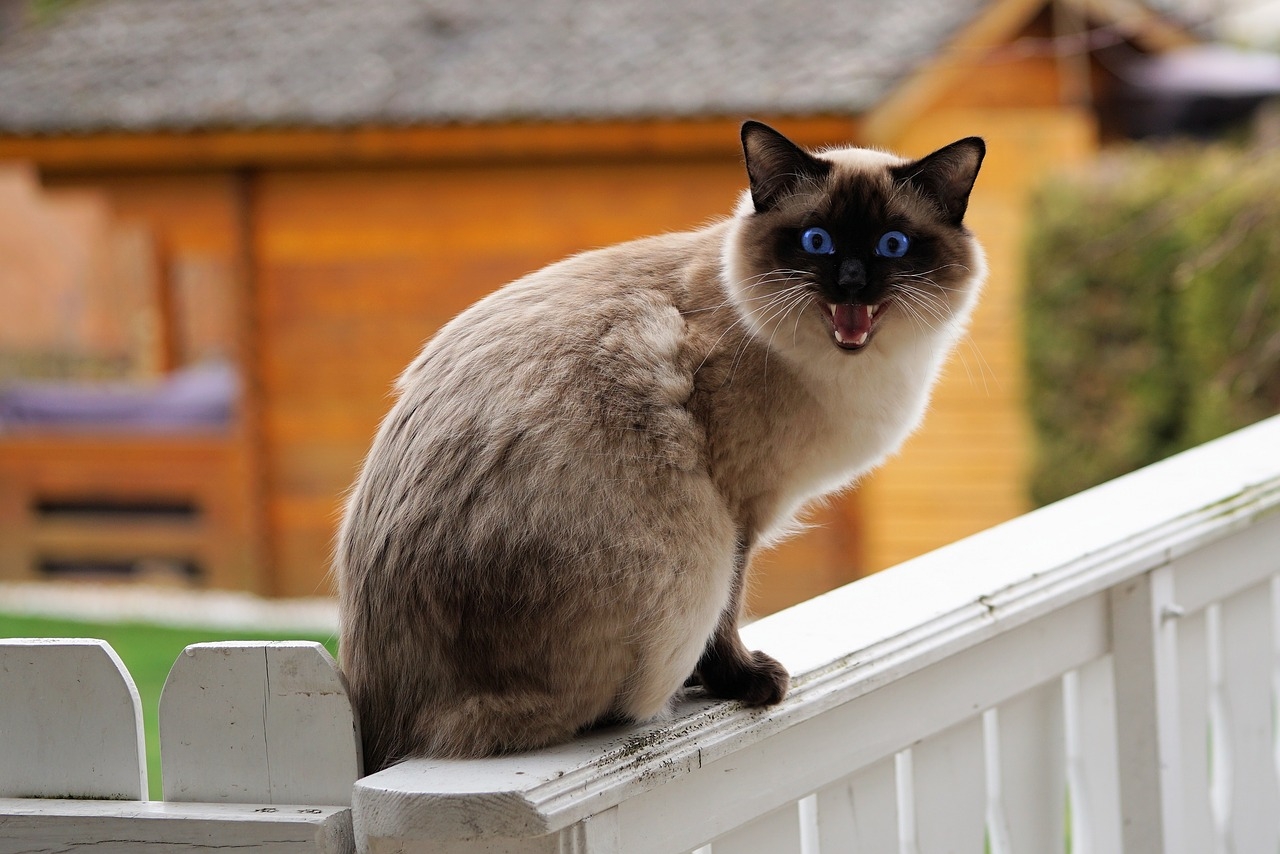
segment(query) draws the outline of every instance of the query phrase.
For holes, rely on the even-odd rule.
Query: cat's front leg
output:
[[[730,598],[689,682],[702,684],[711,696],[738,700],[749,706],[765,706],[777,704],[784,698],[789,686],[789,673],[777,660],[760,651],[749,651],[742,642],[738,626],[742,608],[749,548],[740,543],[735,556],[735,569]]]

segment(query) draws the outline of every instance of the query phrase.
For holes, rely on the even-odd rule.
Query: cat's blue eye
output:
[[[893,230],[887,232],[880,237],[875,250],[876,254],[883,257],[896,258],[902,257],[906,254],[910,242],[908,237],[900,231]]]
[[[802,248],[809,254],[833,254],[835,250],[833,241],[830,235],[825,229],[818,227],[812,227],[805,230],[801,236]]]

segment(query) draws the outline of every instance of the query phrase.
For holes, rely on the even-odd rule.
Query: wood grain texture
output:
[[[391,383],[432,333],[468,305],[510,280],[574,252],[666,230],[692,227],[729,211],[742,187],[741,168],[735,156],[579,163],[453,165],[438,168],[308,171],[278,170],[262,176],[255,196],[259,277],[257,315],[260,325],[263,415],[271,498],[267,509],[281,591],[312,594],[324,578],[343,492],[350,485],[379,421],[389,407]],[[851,531],[852,504],[839,503],[814,515],[825,526],[765,557],[753,587],[753,609],[765,614],[856,578],[862,557]],[[519,346],[519,330],[506,330],[514,346]]]
[[[1012,518],[1029,509],[1028,476],[1033,449],[1031,428],[1023,406],[1025,383],[1019,316],[1022,293],[1023,212],[1038,175],[1089,156],[1095,145],[1091,121],[1084,113],[1061,109],[1004,110],[952,108],[948,100],[929,115],[931,120],[883,143],[907,152],[923,154],[953,139],[980,132],[986,139],[989,151],[976,185],[966,222],[984,244],[990,273],[968,337],[952,357],[921,429],[885,467],[868,477],[862,487],[868,570],[879,570]]]

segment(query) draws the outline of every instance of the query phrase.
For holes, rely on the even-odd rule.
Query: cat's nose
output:
[[[839,270],[838,283],[841,289],[847,293],[853,293],[863,288],[867,283],[866,269],[862,261],[856,258],[847,258],[842,261]]]

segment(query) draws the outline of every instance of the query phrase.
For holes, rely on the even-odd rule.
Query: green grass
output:
[[[225,640],[313,640],[324,644],[331,654],[336,654],[336,638],[332,636],[285,634],[263,632],[160,626],[138,623],[97,623],[58,619],[0,614],[0,637],[82,637],[104,639],[115,649],[133,677],[141,698],[146,738],[148,777],[150,798],[161,798],[161,783],[158,726],[158,704],[162,688],[171,666],[183,649],[189,644]]]

